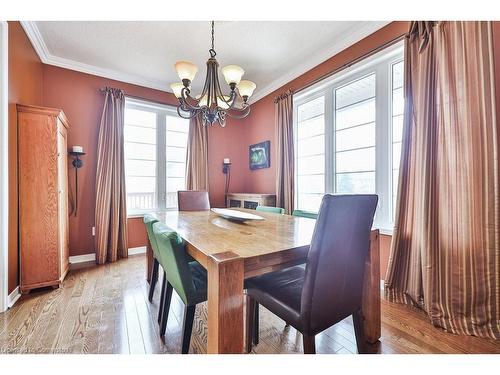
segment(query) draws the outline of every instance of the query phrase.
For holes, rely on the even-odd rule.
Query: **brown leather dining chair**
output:
[[[304,353],[315,353],[315,335],[321,332],[352,314],[358,352],[363,352],[365,340],[361,310],[364,268],[369,249],[370,234],[378,199],[377,195],[327,195],[323,198],[308,254],[305,267],[299,266],[290,267],[283,270],[248,279],[245,285],[247,292],[247,351],[251,350],[254,339],[253,335],[258,335],[258,329],[255,329],[255,313],[259,303],[302,333]]]
[[[179,211],[195,211],[210,210],[210,205],[208,191],[186,190],[182,191],[178,191],[178,207]]]

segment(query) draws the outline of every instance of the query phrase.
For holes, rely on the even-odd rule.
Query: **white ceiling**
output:
[[[179,81],[173,64],[179,60],[193,61],[200,69],[192,85],[194,94],[199,93],[204,82],[205,66],[210,46],[210,23],[197,21],[151,21],[129,22],[118,21],[104,22],[47,21],[26,22],[22,24],[41,59],[45,63],[170,92],[170,83]],[[252,80],[258,85],[251,101],[255,101],[266,95],[330,57],[380,28],[389,22],[343,21],[265,21],[259,22],[239,21],[215,23],[215,50],[221,67],[230,64],[241,65],[245,71],[244,79]]]

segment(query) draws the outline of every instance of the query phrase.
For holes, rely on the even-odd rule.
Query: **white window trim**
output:
[[[298,127],[297,118],[297,110],[300,105],[322,96],[325,96],[325,110],[324,114],[325,124],[325,192],[332,194],[335,190],[335,126],[334,103],[335,97],[334,93],[337,88],[354,80],[372,73],[376,73],[376,141],[375,190],[379,197],[379,204],[377,210],[377,219],[373,226],[379,228],[382,234],[392,234],[393,227],[392,208],[392,84],[391,70],[393,65],[403,59],[404,43],[401,41],[373,55],[366,58],[319,82],[294,96],[293,103],[294,112],[293,121],[294,134],[297,134]],[[297,163],[295,163],[294,177],[297,182]],[[296,208],[298,195],[296,190],[294,199]],[[297,156],[297,142],[295,136],[295,142],[294,149]]]
[[[0,21],[0,313],[8,309],[8,202],[8,105],[8,23],[5,21]]]
[[[156,120],[156,181],[157,203],[157,208],[152,210],[145,209],[139,210],[127,211],[127,218],[135,218],[142,217],[149,213],[172,211],[178,210],[175,208],[166,208],[166,185],[167,179],[166,172],[166,168],[159,168],[160,165],[166,165],[166,116],[178,116],[176,107],[169,105],[151,102],[146,100],[142,100],[132,97],[126,96],[126,102],[125,107],[128,108],[140,110],[151,110],[157,113]]]

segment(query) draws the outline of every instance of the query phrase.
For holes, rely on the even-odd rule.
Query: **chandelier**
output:
[[[175,63],[175,68],[182,83],[174,83],[170,85],[179,102],[177,109],[179,116],[186,119],[194,118],[194,116],[201,115],[203,126],[213,125],[217,122],[221,127],[225,127],[226,123],[226,115],[235,118],[244,118],[249,114],[250,110],[248,99],[253,93],[256,87],[256,83],[246,80],[241,80],[245,70],[236,65],[229,65],[222,68],[222,73],[226,82],[229,86],[230,91],[228,95],[223,94],[219,81],[218,70],[219,65],[216,58],[216,53],[214,47],[214,20],[211,23],[211,48],[209,49],[210,57],[207,61],[207,71],[204,86],[201,94],[194,97],[191,94],[191,84],[198,70],[195,64],[188,61],[179,61]]]

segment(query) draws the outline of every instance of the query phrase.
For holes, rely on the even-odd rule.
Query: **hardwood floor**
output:
[[[152,305],[147,301],[148,285],[145,280],[144,256],[134,256],[110,265],[96,266],[72,270],[61,288],[55,290],[47,289],[22,296],[12,309],[0,315],[0,353],[181,353],[182,304],[174,292],[169,318],[165,343],[160,339],[156,320],[159,297],[159,282]],[[379,343],[371,347],[373,353],[500,353],[500,341],[453,335],[432,326],[421,311],[382,300],[382,337]],[[291,353],[302,352],[301,336],[295,329],[285,326],[283,321],[261,307],[260,318],[260,344],[253,349],[253,353]],[[346,319],[316,337],[316,348],[318,353],[347,354],[356,352],[352,319]],[[190,349],[191,353],[206,353],[207,321],[206,303],[197,307]]]

